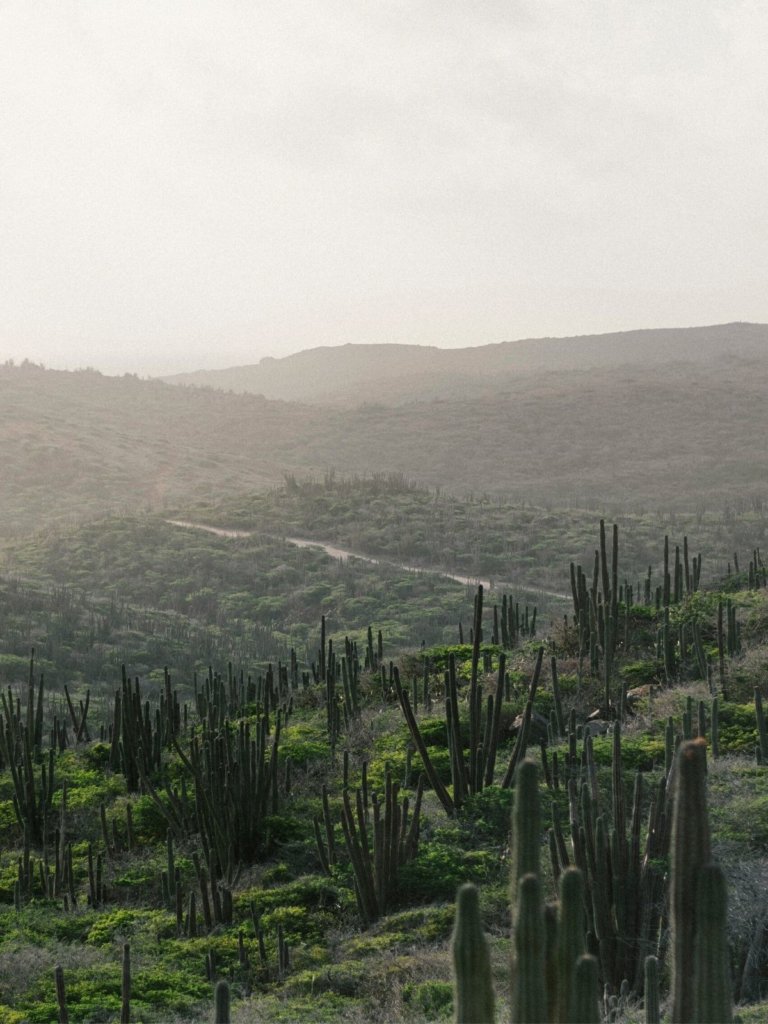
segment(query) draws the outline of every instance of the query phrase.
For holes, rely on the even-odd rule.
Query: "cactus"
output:
[[[540,861],[539,857],[541,837],[539,796],[538,795],[538,768],[532,760],[526,759],[520,765],[516,774],[512,821],[512,860],[511,899],[514,912],[517,902],[517,890],[520,878],[526,874],[539,875]]]
[[[494,996],[491,976],[490,955],[488,944],[482,929],[480,918],[478,892],[475,886],[467,884],[460,888],[457,897],[456,917],[451,946],[454,966],[455,994],[454,1007],[456,1024],[485,1024],[494,1020]]]
[[[595,957],[588,954],[580,956],[575,966],[574,979],[575,994],[574,999],[574,1011],[570,1021],[574,1024],[600,1024],[601,1019],[598,992],[598,963]]]
[[[121,1007],[120,1024],[130,1024],[131,973],[130,948],[130,944],[126,942],[123,946],[122,966],[121,989]]]
[[[373,923],[385,912],[397,886],[399,868],[417,854],[421,803],[425,778],[420,777],[412,816],[409,823],[409,802],[406,796],[400,804],[398,800],[399,786],[387,771],[383,800],[372,795],[372,815],[360,788],[356,790],[354,809],[348,789],[344,791],[341,821],[346,845],[353,871],[359,911],[366,926]],[[368,835],[368,825],[372,817],[372,841]],[[318,828],[315,839],[321,841]]]
[[[713,759],[719,757],[719,706],[718,697],[713,697],[711,704],[711,750]]]
[[[557,1001],[556,1005],[557,1019],[562,1024],[580,1024],[581,1018],[576,1015],[576,986],[575,975],[577,960],[585,953],[584,888],[583,875],[579,869],[570,866],[562,875],[560,881],[560,913],[557,930],[556,960],[557,968]]]
[[[644,996],[645,1024],[660,1024],[659,970],[659,962],[656,956],[650,955],[645,958],[644,967]]]
[[[54,972],[57,1002],[58,1006],[58,1018],[59,1024],[68,1024],[69,1020],[67,1007],[63,968],[59,965],[57,965]]]
[[[449,816],[454,816],[468,796],[481,792],[483,788],[493,784],[500,733],[501,711],[505,687],[506,655],[500,654],[494,693],[488,695],[483,716],[483,693],[478,677],[481,651],[483,592],[481,585],[475,599],[471,679],[467,697],[469,725],[469,751],[464,753],[459,708],[459,697],[455,657],[450,654],[446,679],[445,717],[451,768],[452,786],[451,793],[443,784],[431,760],[417,721],[413,702],[401,683],[398,669],[394,668],[393,676],[396,693],[414,745],[422,761],[427,778],[437,797]],[[504,789],[511,786],[516,766],[525,755],[533,703],[541,671],[544,650],[542,646],[538,652],[522,727],[519,731],[516,743],[501,784]],[[483,658],[486,672],[490,667],[489,658]]]
[[[621,815],[609,841],[603,815],[594,820],[588,784],[582,787],[583,825],[572,819],[575,859],[605,872],[585,895],[583,871],[562,865],[560,910],[557,921],[543,905],[539,872],[539,843],[538,772],[534,762],[525,760],[516,773],[512,829],[511,897],[515,954],[512,969],[512,1022],[557,1022],[561,1024],[599,1024],[598,960],[583,949],[594,944],[595,935],[586,943],[584,905],[593,917],[605,977],[624,969],[633,970],[632,949],[647,948],[659,926],[657,909],[649,915],[647,906],[662,903],[659,873],[646,874],[647,863],[663,857],[667,838],[664,777],[651,814],[643,870],[639,877],[637,930],[625,933],[606,929],[606,920],[626,921],[633,900],[615,890],[633,888],[620,866],[624,857],[633,873],[639,860],[640,783],[636,781],[630,840],[626,848]],[[732,1016],[728,961],[725,882],[721,870],[711,863],[705,791],[706,766],[705,741],[700,738],[682,743],[675,758],[675,792],[669,904],[672,935],[672,1024],[730,1024]],[[462,961],[456,960],[457,1009],[490,997],[490,983],[472,985],[473,972],[466,958],[470,951],[462,947]],[[470,888],[461,891],[457,934],[474,935],[473,956],[484,955],[477,917],[477,893]],[[659,1024],[659,962],[650,955],[642,963],[647,1024]],[[630,980],[606,987],[606,1013],[611,1020],[621,1010],[633,990]],[[561,845],[556,818],[549,840],[559,863]],[[612,903],[598,891],[605,877],[612,878]],[[575,779],[570,778],[571,810],[574,814]],[[457,1020],[474,1020],[464,1008]],[[620,790],[620,776],[614,770],[614,788]],[[620,800],[614,793],[616,815]]]
[[[540,880],[537,874],[527,873],[518,878],[516,911],[514,929],[514,946],[515,954],[513,966],[512,1001],[512,1024],[547,1024],[547,1003],[545,981],[545,935],[544,912]]]
[[[554,1020],[566,1024],[578,1024],[582,1021],[598,1021],[597,962],[590,956],[588,965],[584,967],[585,931],[584,910],[585,890],[582,870],[566,866],[560,880],[561,896],[559,914],[556,919],[543,908],[539,870],[540,828],[539,819],[538,771],[534,762],[525,759],[516,772],[512,829],[512,857],[511,884],[515,958],[512,969],[512,1020],[521,1023]]]
[[[710,863],[710,843],[706,796],[706,742],[701,738],[681,744],[676,761],[676,787],[673,816],[670,891],[670,909],[672,940],[672,1024],[705,1024],[716,1021],[727,1023],[731,1020],[731,999],[725,926],[726,909],[725,884],[719,869]]]
[[[671,860],[670,905],[673,957],[672,989],[673,993],[672,1024],[686,1024],[693,1019],[693,987],[697,900],[696,895],[696,883],[699,869],[710,860],[710,838],[706,805],[705,776],[706,743],[702,740],[685,741],[680,747],[675,764],[677,774],[673,813]]]
[[[214,1024],[230,1024],[231,1020],[230,1011],[230,991],[228,982],[225,980],[220,980],[216,982],[214,993],[214,1002],[215,1006],[214,1017]]]
[[[450,795],[440,779],[429,756],[426,746],[417,722],[407,693],[402,687],[399,675],[399,670],[394,668],[394,681],[396,692],[414,744],[421,758],[427,778],[438,799],[449,816],[453,816],[457,808],[455,798]]]
[[[694,957],[694,1021],[698,1024],[732,1024],[732,997],[729,966],[729,950],[727,932],[727,898],[725,877],[717,864],[706,864],[699,872],[696,891],[697,915]]]

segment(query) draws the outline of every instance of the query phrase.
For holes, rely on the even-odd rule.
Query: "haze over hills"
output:
[[[760,358],[768,355],[768,325],[741,323],[700,327],[641,330],[589,336],[519,340],[457,349],[442,349],[431,346],[364,344],[314,348],[280,359],[268,357],[255,364],[216,370],[200,370],[162,378],[169,383],[259,394],[269,398],[321,404],[377,403],[398,404],[421,398],[488,394],[489,387],[496,391],[523,376],[585,369],[664,365],[675,362],[715,364],[733,358]]]
[[[498,494],[517,502],[596,509],[723,509],[737,493],[740,501],[762,500],[766,494],[768,417],[768,326],[731,325],[674,332],[647,332],[446,352],[412,347],[408,390],[399,391],[386,377],[401,349],[373,350],[378,369],[365,375],[364,346],[308,352],[277,364],[315,366],[304,382],[305,389],[331,388],[341,378],[346,401],[323,406],[206,389],[181,388],[156,380],[10,366],[0,367],[0,535],[24,533],[53,522],[89,519],[105,511],[180,508],[186,504],[253,492],[281,483],[286,475],[309,476],[391,473],[454,493]],[[346,378],[335,377],[332,362],[352,353]],[[427,365],[446,356],[453,363],[443,376]],[[505,372],[517,350],[522,372]]]

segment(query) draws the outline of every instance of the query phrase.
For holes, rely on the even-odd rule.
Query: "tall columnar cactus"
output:
[[[465,884],[458,891],[455,923],[451,946],[453,959],[455,996],[454,1005],[454,1016],[456,1024],[485,1024],[494,1020],[494,996],[491,976],[490,953],[487,941],[483,932],[480,917],[478,891],[474,885]]]
[[[419,780],[412,816],[409,817],[410,806],[408,796],[399,801],[399,787],[387,772],[383,798],[372,793],[372,809],[367,806],[367,791],[356,790],[354,807],[348,790],[344,791],[341,821],[346,845],[353,871],[359,911],[366,926],[375,921],[384,913],[397,887],[399,868],[415,857],[418,847],[420,812],[424,781],[422,776]],[[372,826],[372,839],[368,836],[369,822]],[[318,829],[316,840],[322,844]]]
[[[531,760],[524,760],[516,773],[512,830],[511,895],[514,951],[511,974],[511,1019],[516,1024],[598,1024],[598,965],[593,957],[585,955],[584,912],[584,880],[577,868],[567,868],[562,877],[559,911],[553,906],[544,907],[539,865],[539,848],[541,842],[537,766]],[[493,996],[487,947],[481,931],[476,889],[465,885],[459,892],[453,945],[456,989],[456,1021],[493,1021]]]
[[[58,1018],[59,1024],[69,1024],[69,1020],[63,969],[59,964],[55,968],[55,979],[56,993],[58,1008]]]
[[[577,961],[574,974],[574,986],[575,990],[573,1015],[569,1018],[570,1024],[600,1024],[601,1018],[598,999],[598,961],[593,955],[583,954]]]
[[[611,556],[609,561],[605,520],[600,520],[599,548],[595,553],[591,587],[588,587],[587,578],[580,566],[571,565],[571,587],[578,644],[579,662],[579,679],[582,673],[584,657],[589,650],[590,671],[597,676],[602,661],[602,675],[604,690],[604,710],[606,715],[613,706],[611,691],[616,650],[620,636],[619,623],[618,546],[618,527],[614,524],[612,530]]]
[[[672,997],[671,1024],[706,1024],[717,1020],[727,1024],[731,1019],[731,994],[727,976],[727,944],[725,936],[725,885],[719,870],[711,863],[710,840],[706,798],[706,742],[701,738],[682,743],[677,754],[672,836],[670,891],[670,912],[672,939]]]
[[[557,1021],[561,1024],[579,1024],[579,1019],[574,1015],[576,992],[575,970],[578,959],[585,952],[584,881],[581,871],[571,866],[562,875],[560,881],[560,912],[557,931],[557,952],[556,957],[558,982],[557,999]]]
[[[644,1024],[660,1024],[659,966],[659,962],[656,956],[650,955],[645,958],[644,965],[644,987],[643,996],[644,1000],[645,1020]]]
[[[658,871],[646,872],[653,862],[663,860],[669,836],[665,776],[651,809],[643,868],[639,870],[641,786],[637,779],[629,835],[625,833],[621,776],[614,766],[614,828],[609,832],[604,815],[596,815],[588,782],[581,787],[581,821],[575,816],[578,804],[575,776],[568,780],[575,862],[585,864],[592,880],[584,898],[584,872],[569,867],[556,817],[550,845],[562,888],[558,920],[543,906],[539,870],[540,829],[537,767],[526,759],[516,773],[512,829],[511,888],[514,954],[512,969],[512,1021],[521,1022],[555,1021],[559,1024],[597,1024],[600,1018],[598,1007],[598,960],[582,951],[598,939],[603,978],[621,978],[622,999],[631,992],[640,952],[652,943],[659,927],[658,906],[663,902]],[[670,778],[675,786],[669,892],[672,966],[672,995],[671,1024],[731,1024],[732,1014],[728,961],[726,890],[722,872],[711,862],[706,800],[706,743],[702,737],[680,744]],[[642,962],[647,1024],[659,1024],[658,961],[648,956]],[[462,983],[475,1003],[488,998],[488,984],[472,989],[469,971],[464,970]],[[598,888],[609,879],[611,892],[601,899]],[[615,734],[615,758],[620,756],[618,729]],[[589,771],[589,746],[587,742],[584,763]],[[618,997],[611,995],[611,1006],[619,1005]],[[615,981],[605,991],[618,990]]]
[[[121,1007],[120,1024],[130,1024],[131,975],[131,951],[129,942],[123,945],[121,988]]]
[[[537,874],[527,873],[518,878],[517,889],[517,902],[514,926],[514,959],[512,989],[512,1024],[547,1024],[547,997],[545,981],[545,933],[544,910],[540,879]]]
[[[216,984],[214,992],[214,1024],[230,1024],[231,1020],[230,1009],[230,991],[228,982],[225,980],[218,980]]]
[[[517,899],[517,892],[520,879],[526,874],[533,874],[538,876],[540,868],[541,829],[540,822],[540,805],[538,791],[538,768],[532,760],[526,759],[521,762],[516,774],[512,821],[512,862],[511,897],[514,915]]]
[[[699,873],[696,892],[698,917],[694,953],[694,1019],[697,1024],[730,1024],[732,1017],[732,995],[729,966],[729,950],[727,932],[727,895],[725,878],[720,867],[713,863],[704,865]]]
[[[621,763],[621,733],[619,723],[614,723],[611,812],[601,809],[591,736],[584,736],[582,752],[578,753],[575,732],[569,735],[570,748],[567,760],[571,853],[567,848],[558,813],[554,813],[550,850],[554,873],[557,878],[572,862],[581,870],[586,888],[586,929],[594,934],[598,944],[601,976],[615,990],[626,977],[638,994],[642,987],[642,954],[656,939],[663,893],[663,874],[661,868],[668,850],[669,832],[666,826],[665,781],[661,781],[652,803],[644,850],[641,845],[642,821],[644,810],[644,789],[641,775],[636,773],[631,807],[628,801]]]

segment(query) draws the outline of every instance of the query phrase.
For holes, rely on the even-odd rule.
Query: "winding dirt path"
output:
[[[475,587],[481,584],[486,591],[512,590],[512,584],[497,581],[492,585],[492,580],[452,573],[439,569],[434,569],[366,555],[323,542],[306,538],[284,537],[285,542],[301,548],[318,548],[324,551],[329,557],[343,561],[353,558],[374,565],[390,566],[412,572],[433,574],[452,580],[463,585]],[[165,519],[166,524],[182,528],[202,530],[217,536],[231,539],[251,537],[254,531],[237,530],[216,527],[185,520],[177,520]],[[543,595],[562,600],[569,600],[569,594],[529,587],[519,587],[526,593]]]

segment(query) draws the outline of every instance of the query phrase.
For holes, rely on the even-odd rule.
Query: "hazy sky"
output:
[[[397,341],[459,346],[527,337],[768,318],[768,4],[719,0],[319,0],[121,0],[4,0],[0,4],[0,357],[146,374],[245,363],[322,344]]]

